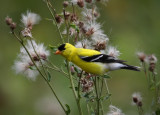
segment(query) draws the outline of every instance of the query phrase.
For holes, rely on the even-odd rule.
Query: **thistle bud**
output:
[[[16,23],[12,22],[10,25],[10,29],[13,31],[16,27]]]
[[[84,6],[84,1],[82,0],[78,0],[77,3],[77,5],[81,8],[85,7]]]
[[[140,107],[142,107],[142,102],[141,101],[136,104]]]
[[[156,66],[155,63],[150,63],[149,67],[149,71],[154,72],[155,66]]]
[[[72,76],[75,72],[74,67],[75,66],[72,66],[70,68]]]
[[[11,18],[7,16],[5,19],[5,21],[7,25],[11,25],[12,23],[12,18]]]
[[[100,14],[98,12],[94,11],[93,13],[94,17],[99,17]]]
[[[63,20],[61,16],[57,15],[55,17],[57,23],[60,24],[64,21]]]
[[[133,97],[133,102],[135,103],[139,102],[138,101],[137,97]]]
[[[144,62],[146,58],[146,54],[142,52],[137,52],[137,55],[140,61],[143,62]]]
[[[142,106],[142,98],[139,92],[135,93],[132,94],[132,99],[134,103],[135,104],[140,107]]]
[[[64,7],[66,8],[69,4],[69,2],[68,1],[64,1],[63,4]]]

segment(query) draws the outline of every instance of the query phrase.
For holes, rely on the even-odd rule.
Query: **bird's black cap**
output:
[[[59,46],[58,49],[58,50],[62,51],[65,50],[65,44],[63,44]]]

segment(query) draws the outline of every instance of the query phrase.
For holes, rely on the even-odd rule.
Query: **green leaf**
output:
[[[63,16],[63,15],[64,14],[60,13],[56,15]]]
[[[70,24],[70,28],[71,27],[77,31],[78,33],[79,31],[78,25],[77,27],[75,24]]]
[[[29,66],[29,69],[33,70],[37,70],[35,66]]]
[[[151,83],[150,90],[155,90],[155,86],[156,85],[152,84]]]
[[[51,79],[51,75],[49,71],[47,69],[47,75],[48,75],[47,79],[50,83]]]
[[[70,114],[71,110],[70,111],[70,106],[67,104],[65,104],[66,108],[67,108],[66,113],[68,115]]]
[[[110,78],[108,79],[112,78],[108,75],[104,75],[101,77],[106,78]]]
[[[57,47],[49,44],[48,47],[53,50],[53,49],[57,48]]]
[[[53,21],[53,19],[47,18],[44,19],[48,21]]]

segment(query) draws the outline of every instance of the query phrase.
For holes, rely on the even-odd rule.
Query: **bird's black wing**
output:
[[[79,56],[83,61],[90,62],[96,62],[109,63],[122,63],[127,61],[119,60],[118,60],[112,56],[111,56],[104,54],[97,54],[99,55],[87,56]]]

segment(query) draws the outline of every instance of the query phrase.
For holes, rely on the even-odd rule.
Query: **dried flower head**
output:
[[[82,92],[87,92],[85,93],[92,91],[93,89],[93,82],[90,78],[90,75],[89,74],[87,75],[83,78],[82,77],[80,81],[82,88]]]
[[[118,51],[115,47],[111,46],[109,46],[107,50],[107,55],[114,56],[112,57],[118,58],[120,55],[120,51]]]
[[[143,62],[146,60],[146,54],[143,52],[137,52],[137,55],[140,61]]]
[[[134,104],[136,104],[138,106],[142,106],[142,98],[140,93],[138,92],[136,92],[132,94],[133,105]]]
[[[74,13],[72,13],[70,19],[71,22],[76,22],[78,19],[77,15]]]
[[[30,41],[28,39],[26,46],[26,47],[34,60],[35,61],[39,61],[39,58],[43,60],[43,61],[47,60],[48,56],[49,58],[50,53],[47,49],[46,51],[46,47],[44,47],[44,44],[38,44],[33,40],[32,39],[33,47]],[[23,47],[20,49],[20,51],[22,56],[25,55],[26,57],[27,53]],[[34,49],[33,48],[34,45]],[[35,51],[33,50],[35,49]],[[36,53],[34,52],[36,51]],[[38,57],[37,55],[38,53]]]
[[[76,42],[75,47],[79,48],[92,49],[93,49],[93,47],[90,41],[86,39],[84,39],[84,40]]]
[[[29,11],[28,10],[26,14],[22,14],[22,18],[21,21],[24,25],[25,27],[30,29],[31,30],[33,26],[34,25],[39,23],[40,19],[41,19],[39,15],[31,12]]]
[[[33,80],[34,81],[35,80],[37,75],[38,75],[38,72],[35,68],[34,70],[34,66],[30,59],[27,57],[24,58],[17,61],[15,61],[15,62],[12,68],[14,68],[12,69],[16,71],[16,74],[20,74],[24,75],[29,79]]]
[[[122,113],[122,111],[116,107],[112,105],[110,105],[109,107],[110,111],[105,115],[124,115],[126,114]]]
[[[151,63],[157,63],[157,57],[153,54],[151,55],[149,55],[148,58],[148,62]]]
[[[94,9],[90,9],[84,8],[82,12],[82,15],[85,21],[90,21],[95,20],[99,17],[99,13],[97,12],[97,8],[95,7]]]
[[[60,15],[56,14],[55,18],[57,23],[59,24],[59,25],[63,23],[63,19]]]
[[[100,51],[101,50],[105,50],[106,48],[106,43],[107,45],[106,41],[101,41],[103,42],[97,42],[97,43],[94,47],[96,48],[94,49]]]
[[[69,2],[68,1],[64,1],[63,4],[64,7],[66,8],[69,4]]]
[[[30,29],[28,28],[23,28],[25,29],[21,31],[22,36],[24,37],[28,37],[32,38],[32,34]]]
[[[83,6],[85,5],[83,0],[77,0],[77,5],[81,8],[85,7]]]
[[[103,30],[101,30],[101,25],[100,24],[95,22],[96,21],[88,21],[90,22],[86,22],[84,23],[85,31],[86,29],[88,33],[87,36],[91,36],[90,37],[95,43],[96,44],[98,42],[106,41],[107,42],[109,40],[107,36],[104,34]]]

